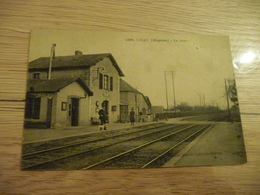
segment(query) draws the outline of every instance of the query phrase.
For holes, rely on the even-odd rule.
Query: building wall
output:
[[[47,106],[48,96],[45,94],[38,93],[40,94],[35,94],[33,95],[37,98],[38,98],[42,99],[40,101],[40,110],[39,119],[28,118],[24,119],[27,121],[42,122],[46,122],[47,110]]]
[[[92,81],[89,87],[94,93],[94,94],[91,98],[91,117],[98,117],[98,112],[101,107],[103,101],[109,101],[108,108],[109,122],[118,122],[119,118],[120,110],[119,103],[120,99],[119,88],[119,76],[117,71],[109,58],[105,58],[104,60],[99,62],[94,66],[93,65],[90,69],[90,75],[91,75],[89,79]],[[113,77],[113,91],[112,91],[105,89],[99,89],[99,73],[106,75],[110,77]],[[115,111],[111,111],[113,106],[117,108],[116,109]],[[99,105],[95,103],[99,102]]]
[[[78,126],[83,126],[91,124],[89,110],[90,105],[89,104],[89,97],[85,96],[85,92],[77,82],[74,82],[62,89],[58,92],[54,94],[49,94],[43,93],[35,94],[35,97],[39,97],[41,98],[39,119],[25,119],[25,121],[31,122],[35,122],[46,123],[47,121],[48,99],[52,100],[51,123],[51,128],[70,126],[71,126],[71,119],[69,116],[69,109],[71,102],[71,98],[74,98],[79,99],[79,109],[78,122]],[[62,111],[62,102],[66,103],[66,109]]]
[[[50,127],[47,124],[47,120],[48,104],[48,100],[51,99],[53,104],[52,109],[52,115],[54,115],[53,119],[51,120],[55,120],[55,110],[54,108],[55,106],[56,96],[55,94],[37,93],[31,93],[30,95],[31,97],[40,98],[39,114],[39,118],[37,118],[37,119],[33,117],[31,118],[25,118],[25,126],[31,128],[38,128],[36,127],[42,128],[47,126]],[[33,107],[31,107],[27,109],[33,109]]]
[[[44,94],[41,95],[41,100],[40,113],[40,117],[39,121],[42,122],[46,122],[47,110],[47,106],[48,96]]]
[[[85,112],[89,112],[84,116],[89,118],[83,120],[82,124],[87,124],[87,121],[91,121],[91,117],[99,117],[98,114],[99,109],[101,109],[101,105],[104,100],[109,102],[108,106],[109,122],[117,122],[119,119],[120,110],[119,103],[120,99],[119,88],[119,78],[118,72],[113,65],[109,57],[107,57],[97,63],[96,65],[92,66],[88,69],[83,69],[61,70],[52,70],[51,77],[52,79],[57,78],[72,77],[76,78],[81,77],[86,83],[90,89],[94,94],[93,96],[86,98],[89,102],[88,107],[86,110],[87,105],[85,101],[81,100],[82,105],[80,105],[80,109],[84,108]],[[113,77],[113,91],[108,90],[104,89],[99,89],[99,80],[98,73],[102,73],[104,75],[108,75],[109,77]],[[57,117],[55,124],[55,126],[59,126],[61,120],[60,113],[62,117],[65,113],[59,111],[60,103],[59,97],[58,96],[57,106],[57,110],[56,108],[52,115],[53,118]],[[32,78],[33,73],[41,73],[41,79],[49,77],[46,71],[36,71],[34,72],[29,72],[28,78]],[[100,103],[98,107],[96,104],[97,100]],[[68,90],[68,94],[72,94],[72,92]],[[112,107],[116,108],[116,110],[112,111]],[[63,96],[62,98],[63,100],[65,101]]]
[[[90,124],[89,109],[89,98],[87,95],[85,98],[85,91],[81,88],[79,84],[75,82],[74,82],[69,85],[61,90],[57,94],[56,104],[54,110],[55,108],[55,116],[56,116],[53,122],[55,127],[66,126],[71,126],[71,121],[69,117],[69,109],[71,102],[71,98],[78,98],[79,100],[79,126],[83,126],[88,125]],[[62,104],[63,102],[67,104],[66,110],[62,110]]]
[[[130,112],[133,107],[136,114],[138,116],[141,111],[144,115],[145,113],[146,115],[149,108],[149,107],[146,102],[142,94],[140,94],[132,92],[120,92],[120,103],[123,105],[128,105],[128,111]],[[147,111],[144,113],[143,111],[144,108]]]
[[[129,105],[129,99],[128,101],[129,92],[120,92],[120,104],[123,105]]]

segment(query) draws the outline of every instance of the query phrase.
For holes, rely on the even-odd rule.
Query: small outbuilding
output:
[[[81,78],[57,78],[48,80],[46,79],[37,80],[33,79],[28,80],[27,87],[26,105],[25,118],[25,127],[44,127],[51,128],[49,127],[71,126],[88,125],[89,119],[86,110],[90,109],[89,101],[89,97],[94,95],[93,93],[86,84]]]

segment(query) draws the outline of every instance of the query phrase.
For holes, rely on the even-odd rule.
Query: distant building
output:
[[[101,54],[83,55],[81,51],[76,51],[74,56],[61,56],[53,58],[52,62],[51,77],[52,78],[48,79],[49,71],[50,57],[41,57],[29,63],[27,91],[25,119],[25,125],[30,126],[36,124],[48,127],[79,126],[89,125],[94,120],[98,119],[98,112],[101,107],[104,106],[107,113],[109,122],[117,122],[120,117],[120,97],[119,78],[125,76],[111,54]]]
[[[152,114],[156,114],[163,113],[164,108],[162,107],[164,106],[152,106],[151,111],[152,109]]]
[[[129,114],[132,109],[135,111],[136,115],[136,121],[150,121],[151,119],[150,114],[151,116],[151,103],[148,96],[145,96],[140,92],[125,81],[122,79],[120,79],[120,120],[121,122],[125,122],[129,121]]]

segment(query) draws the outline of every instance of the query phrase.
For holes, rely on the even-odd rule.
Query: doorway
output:
[[[52,106],[53,100],[52,99],[48,99],[47,102],[47,111],[46,122],[46,126],[47,128],[51,128],[52,116]]]
[[[107,116],[107,121],[105,122],[109,123],[109,101],[105,100],[102,102],[102,106],[105,110],[105,112]]]
[[[71,126],[78,126],[79,124],[79,99],[77,98],[71,98]]]
[[[128,106],[126,105],[120,105],[120,120],[123,124],[124,123],[129,121],[128,109]]]

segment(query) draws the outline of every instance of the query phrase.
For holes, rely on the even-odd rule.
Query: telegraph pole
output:
[[[52,124],[51,126],[52,122],[52,112],[53,102],[53,98],[51,97],[49,97],[47,103],[47,109],[46,120],[46,124],[47,128],[51,128]],[[49,70],[48,75],[48,80],[52,79],[51,78],[51,77],[52,61],[55,56],[55,48],[56,44],[52,44],[50,56]]]
[[[172,75],[172,80],[173,90],[174,104],[175,116],[176,118],[176,103],[175,90],[174,79],[173,75],[173,71],[171,71]]]
[[[228,114],[230,118],[230,109],[229,98],[227,84],[227,79],[224,79],[225,83],[225,88],[226,94],[227,104]]]
[[[199,99],[200,105],[199,103],[200,107],[202,107],[202,103],[201,94],[199,94]]]
[[[167,108],[166,119],[167,121],[168,115],[168,107],[169,109],[168,100],[168,95],[167,86],[167,82],[166,71],[164,72],[165,74],[165,82],[166,94],[166,98]]]
[[[49,70],[48,74],[48,78],[50,81],[51,77],[52,63],[52,61],[55,56],[55,50],[56,44],[54,44],[56,43],[52,44],[50,56]]]
[[[205,94],[203,92],[203,100],[204,108],[206,106],[205,99]]]

